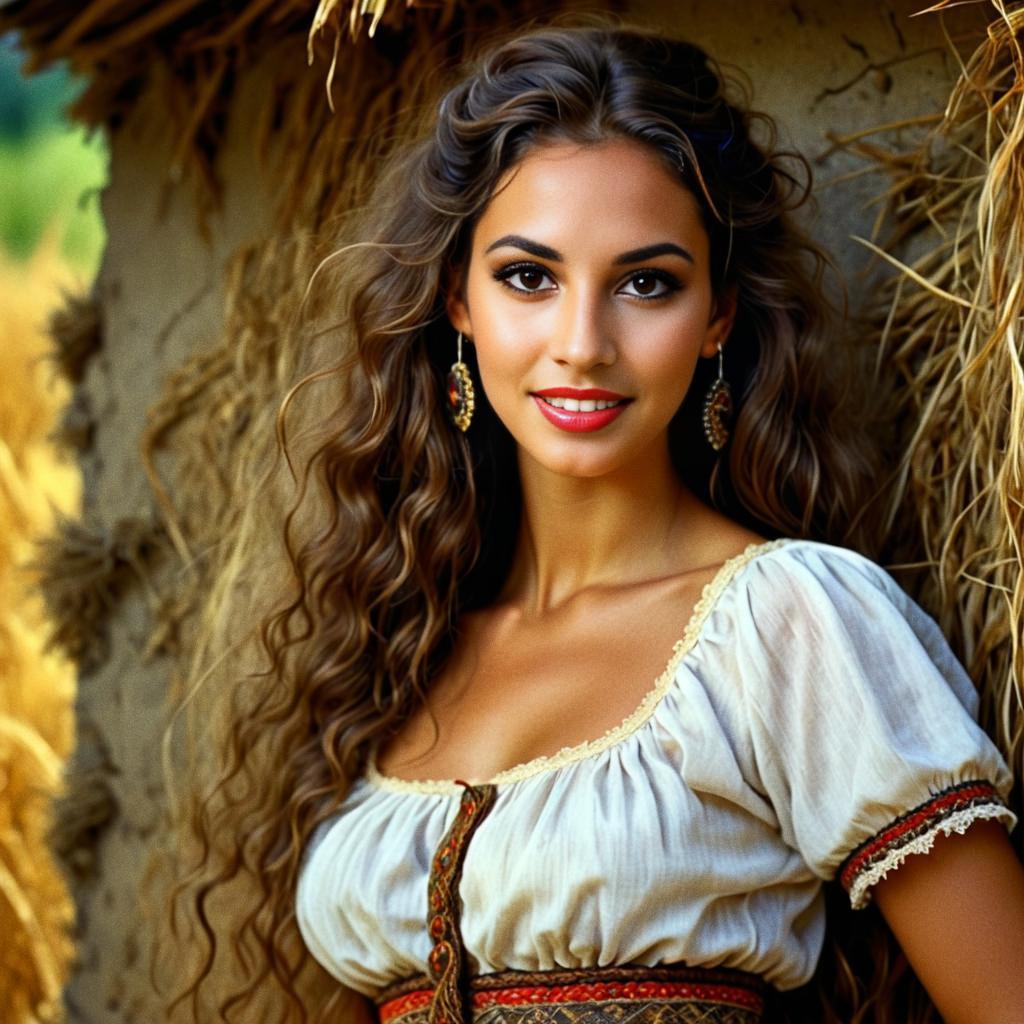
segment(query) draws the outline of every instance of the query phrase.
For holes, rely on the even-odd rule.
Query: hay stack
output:
[[[55,511],[77,512],[81,483],[77,469],[58,458],[49,439],[66,395],[51,360],[41,312],[59,300],[58,281],[66,276],[58,258],[58,237],[51,233],[26,266],[0,256],[0,306],[4,311],[4,336],[0,351],[0,682],[0,992],[3,1021],[18,1024],[54,1020],[60,1009],[60,993],[74,953],[70,933],[74,915],[66,884],[49,851],[47,836],[51,823],[51,800],[62,790],[62,767],[73,746],[74,666],[46,646],[48,623],[30,566],[37,541],[53,529]]]
[[[1017,779],[1015,806],[1020,809],[1024,769],[1024,300],[1024,4],[1008,9],[1002,0],[991,0],[997,14],[985,38],[965,62],[944,113],[913,144],[899,143],[888,130],[888,146],[857,141],[854,145],[890,182],[882,194],[876,241],[865,243],[899,270],[888,281],[873,320],[880,383],[894,386],[893,417],[898,458],[885,490],[891,554],[904,584],[935,617],[968,669],[982,696],[982,722],[1007,756]],[[954,4],[946,0],[926,12],[931,17]]]

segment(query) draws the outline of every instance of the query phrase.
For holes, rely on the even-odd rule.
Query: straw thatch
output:
[[[200,0],[185,0],[156,4],[141,0],[92,0],[79,6],[72,17],[62,0],[13,0],[0,9],[0,33],[17,29],[29,54],[24,70],[30,74],[61,60],[86,79],[86,87],[68,111],[80,123],[117,129],[149,85],[160,83],[165,101],[164,115],[173,126],[173,145],[166,155],[166,185],[171,189],[189,179],[204,219],[222,200],[222,185],[216,166],[238,74],[277,39],[297,44],[282,64],[326,62],[327,93],[343,96],[345,109],[375,124],[374,96],[351,91],[371,45],[358,31],[365,25],[369,37],[388,29],[388,49],[397,65],[420,45],[462,29],[463,18],[469,26],[499,23],[520,12],[562,6],[494,1],[481,4],[460,4],[453,0],[431,0],[420,9],[420,0],[322,0],[315,12],[308,0],[250,0],[243,4],[213,5]],[[314,99],[324,101],[324,76],[308,72],[298,79],[297,87],[307,92],[304,102],[284,104],[285,89],[279,93],[258,130],[264,143],[271,134],[291,146],[308,147],[323,121]],[[385,105],[401,93],[388,76],[373,76],[374,93]],[[300,159],[288,159],[293,173],[304,165]],[[351,121],[333,135],[347,134]],[[329,168],[335,172],[346,165],[334,162]]]
[[[65,769],[64,787],[56,803],[54,822],[48,835],[50,848],[74,878],[80,881],[94,879],[98,873],[96,848],[104,832],[118,816],[119,810],[110,782],[117,770],[99,730],[94,723],[78,720],[78,742],[74,759]]]
[[[1024,761],[1024,333],[1024,5],[1009,10],[1001,0],[991,0],[997,14],[983,42],[965,62],[946,109],[913,143],[891,141],[895,128],[881,132],[881,139],[845,140],[890,179],[881,199],[875,239],[864,243],[900,272],[890,277],[875,315],[877,363],[884,380],[895,382],[894,419],[900,454],[886,493],[891,552],[905,585],[935,616],[969,670],[982,696],[982,721],[1009,758],[1018,782],[1016,806],[1020,806]],[[933,14],[954,5],[947,0],[928,10]]]

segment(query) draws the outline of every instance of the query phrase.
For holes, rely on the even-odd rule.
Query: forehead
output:
[[[589,252],[622,251],[658,240],[675,240],[706,254],[707,239],[698,202],[653,150],[633,140],[611,140],[589,145],[554,141],[536,146],[500,180],[493,196],[477,224],[474,247],[482,251],[492,239],[506,233],[517,233],[569,253],[581,248]]]

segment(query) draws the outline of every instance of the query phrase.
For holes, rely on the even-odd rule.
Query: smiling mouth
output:
[[[533,393],[531,395],[539,410],[546,420],[558,429],[572,433],[588,433],[602,430],[623,414],[624,410],[634,400],[630,398],[608,399],[599,399],[591,398],[583,399]]]
[[[629,399],[606,400],[602,399],[578,399],[566,397],[548,396],[541,394],[534,396],[554,408],[572,412],[593,412],[615,407],[627,403]]]

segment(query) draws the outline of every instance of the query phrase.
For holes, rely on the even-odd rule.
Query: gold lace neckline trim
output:
[[[682,637],[675,643],[665,668],[637,707],[619,724],[608,729],[602,736],[564,747],[549,755],[541,755],[503,770],[484,782],[474,781],[474,785],[508,785],[592,757],[620,743],[640,729],[650,718],[667,693],[683,658],[695,646],[704,623],[718,599],[738,572],[755,557],[791,542],[793,537],[753,543],[723,563],[712,578],[702,589],[701,596],[695,605]],[[454,779],[409,780],[383,774],[376,766],[376,750],[371,750],[366,761],[365,778],[376,787],[396,792],[435,795],[463,794],[464,787]]]

